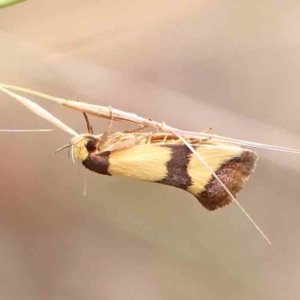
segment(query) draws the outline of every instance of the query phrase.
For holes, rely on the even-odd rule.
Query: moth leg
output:
[[[201,132],[203,133],[207,133],[211,132],[213,128],[211,127],[210,127],[205,130]],[[205,138],[201,140],[201,142],[205,142],[211,139],[210,137],[206,138]]]
[[[144,125],[140,127],[138,127],[138,128],[126,131],[123,132],[127,133],[135,133],[139,131],[143,131],[142,130],[149,127],[148,125]]]
[[[158,132],[161,131],[166,124],[167,123],[163,122],[161,124],[157,129]]]
[[[110,151],[118,151],[128,149],[133,147],[139,144],[140,142],[144,137],[140,136],[142,137],[136,137],[131,139],[123,140],[113,145],[110,149]]]
[[[109,126],[107,131],[110,132],[112,127],[113,119],[113,115],[112,108],[109,104],[108,108],[109,106],[110,114],[110,121]]]
[[[115,142],[111,145],[105,148],[101,152],[109,151],[113,152],[114,151],[118,151],[128,149],[140,144],[144,145],[146,143],[144,142],[140,142],[142,141],[146,138],[148,137],[144,135],[139,135],[141,136],[133,136],[129,138],[124,139],[123,140],[121,135],[121,140]],[[151,133],[150,134],[151,136]]]
[[[151,134],[147,140],[145,142],[146,146],[147,145],[151,144],[152,134]]]
[[[211,127],[210,127],[205,130],[201,132],[206,133],[207,133],[211,132],[213,128]]]
[[[103,134],[99,143],[98,147],[101,148],[107,141],[111,132],[112,125],[113,121],[113,117],[112,108],[113,107],[109,106],[110,112],[110,122],[108,128]]]
[[[166,134],[162,142],[163,144],[166,143],[167,137],[171,134],[167,133]]]
[[[93,134],[93,127],[90,122],[88,116],[84,111],[83,113],[84,117],[86,122],[87,128],[89,134]]]

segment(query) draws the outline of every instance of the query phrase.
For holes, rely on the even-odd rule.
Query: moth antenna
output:
[[[181,136],[176,133],[177,132],[171,132],[180,139],[197,157],[203,164],[211,173],[213,176],[225,190],[233,201],[234,201],[248,219],[263,237],[270,245],[272,244],[270,240],[268,238],[260,228],[251,217],[243,207],[232,194],[226,186],[217,175],[209,165],[199,153]]]
[[[30,132],[28,133],[35,132],[49,132],[54,130],[50,129],[0,129],[0,132],[18,133],[25,133]]]

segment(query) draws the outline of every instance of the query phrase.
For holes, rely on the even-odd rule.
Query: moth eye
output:
[[[96,143],[97,143],[95,139],[91,139],[89,140],[88,140],[85,146],[88,151],[91,152],[96,150]]]

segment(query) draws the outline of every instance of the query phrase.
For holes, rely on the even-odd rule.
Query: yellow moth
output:
[[[231,202],[231,197],[214,177],[211,172],[181,140],[172,134],[164,133],[118,133],[108,133],[103,139],[103,135],[83,135],[72,138],[71,144],[74,157],[79,159],[87,169],[103,175],[120,175],[146,181],[164,184],[183,189],[194,195],[204,207],[210,210],[214,210]],[[226,186],[234,197],[242,188],[245,181],[250,175],[254,169],[257,157],[253,150],[209,140],[187,139],[185,140],[197,151]]]
[[[107,107],[53,97],[42,93],[10,85],[0,84],[0,90],[8,94],[37,114],[73,136],[70,143],[62,148],[70,147],[72,158],[77,158],[88,169],[101,175],[119,175],[134,178],[140,180],[158,183],[180,188],[195,196],[206,209],[213,210],[226,205],[233,201],[237,204],[269,243],[268,239],[236,200],[236,196],[255,168],[257,156],[253,149],[261,149],[292,153],[300,153],[298,150],[233,139],[204,132],[193,132],[181,130],[153,120],[141,117],[135,114]],[[11,91],[12,90],[33,94],[84,113],[87,121],[88,129],[88,134],[79,134],[40,106],[28,99]],[[137,130],[129,132],[113,132],[109,130],[102,134],[94,135],[86,114],[90,114],[118,121],[127,121],[145,127],[154,127],[156,132],[142,133]]]

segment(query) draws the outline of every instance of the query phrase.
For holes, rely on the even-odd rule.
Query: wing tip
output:
[[[255,152],[249,149],[245,149],[240,155],[224,162],[221,166],[216,172],[216,174],[222,181],[226,186],[232,194],[235,197],[243,187],[246,180],[248,179],[255,169],[256,164],[257,160],[257,156]],[[215,178],[212,176],[210,180],[205,187],[203,191],[199,194],[195,195],[199,202],[208,210],[212,211],[225,206],[231,203],[232,201],[231,197]]]

